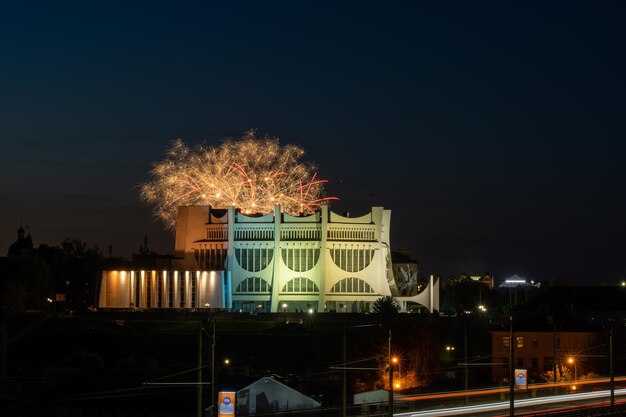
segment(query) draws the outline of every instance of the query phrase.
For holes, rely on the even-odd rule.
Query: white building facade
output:
[[[178,209],[173,270],[147,271],[103,271],[99,306],[106,308],[126,308],[131,305],[140,308],[222,308],[250,312],[307,311],[316,312],[369,312],[374,301],[383,296],[395,296],[404,310],[408,301],[418,303],[432,311],[439,309],[439,283],[432,279],[423,292],[412,297],[398,297],[393,272],[389,239],[391,210],[374,206],[368,214],[357,217],[336,214],[326,205],[312,215],[292,216],[275,207],[273,212],[265,215],[248,215],[240,213],[232,206],[225,209],[213,209],[208,206],[183,206]]]

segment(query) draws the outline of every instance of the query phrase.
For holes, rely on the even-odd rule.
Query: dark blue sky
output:
[[[65,237],[78,238],[116,256],[130,256],[147,236],[152,249],[171,253],[174,242],[139,199],[136,186],[147,179],[152,162],[160,160],[171,139],[180,138],[190,145],[204,141],[214,144],[252,128],[305,148],[305,160],[317,163],[321,177],[329,180],[328,192],[341,198],[331,209],[360,215],[376,204],[392,210],[391,248],[409,248],[425,274],[493,273],[498,280],[515,273],[530,279],[561,279],[576,283],[614,282],[626,276],[626,162],[626,2],[417,2],[413,1],[243,2],[23,2],[0,6],[0,219],[0,253],[5,254],[21,222],[28,226],[36,244],[58,245]]]

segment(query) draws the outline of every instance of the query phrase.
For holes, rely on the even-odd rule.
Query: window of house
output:
[[[516,347],[519,348],[523,348],[524,346],[524,338],[522,337],[517,337],[517,342]]]
[[[544,372],[553,371],[553,358],[551,357],[544,357],[543,360],[543,370]]]
[[[509,348],[510,344],[510,338],[507,336],[503,337],[502,338],[503,347],[508,348]]]
[[[534,339],[533,339],[532,343],[532,347],[534,348],[538,348],[538,340]]]
[[[537,368],[538,370],[539,365],[538,358],[532,358],[532,369],[536,370]]]

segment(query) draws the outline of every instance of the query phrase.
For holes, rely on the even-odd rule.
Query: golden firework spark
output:
[[[179,139],[173,141],[163,161],[154,164],[151,172],[152,180],[140,185],[140,195],[142,200],[153,206],[154,215],[162,220],[170,230],[175,228],[177,206],[194,205],[209,205],[218,209],[232,205],[246,214],[259,213],[265,214],[273,211],[275,205],[279,204],[282,210],[293,215],[312,213],[324,203],[338,198],[325,196],[323,186],[328,181],[319,179],[314,164],[299,162],[305,151],[294,144],[281,147],[277,138],[266,136],[258,139],[254,130],[244,133],[240,139],[227,139],[218,147],[200,145],[190,149]]]

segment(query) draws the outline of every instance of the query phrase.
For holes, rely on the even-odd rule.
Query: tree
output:
[[[62,293],[66,295],[66,308],[73,308],[93,304],[95,300],[95,288],[97,283],[98,271],[102,270],[103,257],[97,247],[90,248],[82,240],[65,238],[60,247],[52,247],[41,244],[37,251],[38,256],[46,261],[50,268],[55,289],[57,293]]]
[[[390,296],[383,296],[375,301],[372,307],[372,311],[379,316],[380,321],[382,326],[390,332],[394,320],[396,316],[400,311],[400,307],[394,297]]]
[[[372,309],[373,312],[382,316],[389,315],[393,315],[400,312],[400,307],[397,302],[395,298],[391,296],[383,296],[375,301],[373,304]]]

